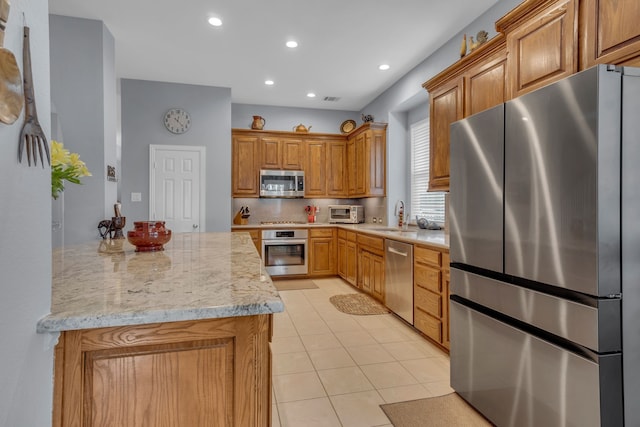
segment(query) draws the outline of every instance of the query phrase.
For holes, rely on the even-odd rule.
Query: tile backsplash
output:
[[[385,212],[386,198],[348,199],[280,199],[258,198],[234,198],[232,204],[232,218],[243,207],[248,207],[250,214],[248,221],[249,224],[259,225],[261,221],[284,221],[307,222],[307,215],[305,211],[305,207],[311,205],[320,208],[316,215],[316,222],[321,223],[328,223],[328,206],[336,204],[347,205],[363,205],[365,208],[365,223],[372,223],[374,218],[382,218],[382,222],[386,225],[386,216]]]

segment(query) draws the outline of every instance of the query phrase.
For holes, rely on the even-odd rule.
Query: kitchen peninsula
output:
[[[248,234],[242,233],[175,234],[162,252],[138,253],[126,240],[108,240],[60,248],[53,253],[52,312],[37,323],[39,333],[61,333],[55,352],[54,409],[54,426],[173,425],[206,426],[213,425],[257,426],[268,425],[271,418],[270,385],[272,313],[284,311],[284,305],[264,268]]]

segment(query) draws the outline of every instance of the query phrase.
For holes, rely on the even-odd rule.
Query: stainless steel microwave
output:
[[[304,198],[304,171],[280,170],[268,170],[262,169],[260,172],[260,197],[283,198]]]
[[[329,205],[329,223],[362,223],[365,221],[364,214],[364,206],[360,205]]]

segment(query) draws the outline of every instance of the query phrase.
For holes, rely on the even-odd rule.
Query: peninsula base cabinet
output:
[[[206,427],[215,426],[248,426],[261,427],[271,425],[271,357],[269,345],[272,333],[272,314],[226,318],[68,331],[62,332],[55,353],[54,406],[53,427],[174,426]]]
[[[385,302],[384,297],[385,267],[384,254],[384,239],[364,234],[357,234],[357,272],[357,287],[366,293],[383,303]]]

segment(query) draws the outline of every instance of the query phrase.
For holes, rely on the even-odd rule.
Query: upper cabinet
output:
[[[232,136],[232,193],[234,197],[259,197],[259,174],[255,172],[259,169],[259,137],[251,135],[238,134]]]
[[[348,197],[381,197],[386,195],[386,123],[368,122],[349,134],[347,144],[347,157],[348,171],[347,178]]]
[[[303,157],[302,156],[302,143],[301,139],[264,136],[260,138],[261,150],[261,169],[291,170],[302,170]]]
[[[508,58],[507,65],[508,99],[514,98],[528,92],[575,73],[578,69],[578,0],[538,0],[536,1],[526,1],[495,23],[497,31],[506,34]]]
[[[580,68],[585,69],[599,63],[640,66],[640,0],[581,0],[580,5],[580,38],[581,42],[580,51]]]
[[[449,176],[450,124],[467,116],[499,104],[506,100],[507,88],[505,79],[507,55],[505,37],[500,34],[422,85],[429,92],[430,104],[430,172],[429,191],[449,191]]]
[[[305,198],[343,198],[384,196],[386,189],[386,123],[365,123],[347,135],[312,133],[301,134],[294,132],[272,131],[261,131],[242,129],[232,129],[232,197],[259,197],[259,169],[294,170],[305,170]]]

